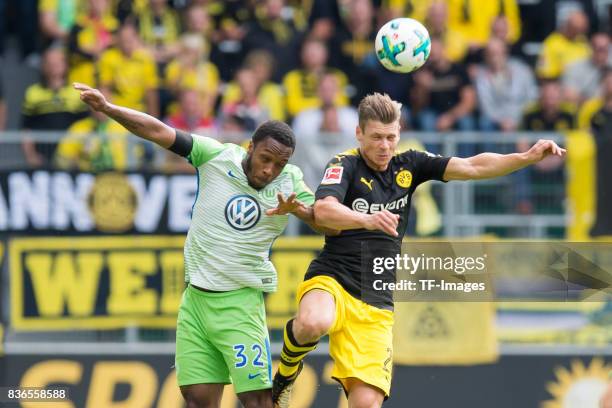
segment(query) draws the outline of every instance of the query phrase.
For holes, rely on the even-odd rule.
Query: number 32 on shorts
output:
[[[240,368],[245,367],[248,363],[249,359],[245,352],[247,347],[243,344],[237,344],[232,347],[236,353],[235,356],[236,360],[235,365],[236,368]],[[261,359],[263,353],[263,349],[261,345],[257,344],[253,344],[250,348],[252,359],[252,365],[256,367],[264,367],[264,363]]]

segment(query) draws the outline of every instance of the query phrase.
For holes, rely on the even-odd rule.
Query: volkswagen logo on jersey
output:
[[[225,208],[225,218],[229,225],[235,229],[241,231],[247,230],[256,225],[260,218],[261,212],[259,204],[256,199],[249,195],[239,195],[231,198],[228,202]]]

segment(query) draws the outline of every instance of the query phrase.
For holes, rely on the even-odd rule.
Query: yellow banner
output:
[[[444,365],[455,364],[462,365],[491,363],[496,361],[498,357],[498,348],[495,327],[495,308],[493,303],[465,303],[443,302],[428,303],[410,302],[398,302],[395,306],[396,313],[394,331],[394,360],[395,364],[414,365]]]
[[[101,329],[121,328],[131,325],[156,328],[174,328],[179,304],[184,286],[183,253],[184,236],[123,236],[117,237],[56,238],[18,238],[11,240],[9,245],[11,284],[11,323],[16,330],[49,330],[82,328]],[[276,241],[271,257],[279,273],[279,290],[267,297],[267,304],[270,328],[280,328],[296,313],[295,291],[309,264],[323,245],[323,238],[280,239]]]
[[[6,260],[10,271],[10,308],[12,329],[21,330],[115,329],[130,326],[175,329],[176,315],[184,286],[183,253],[184,236],[137,236],[99,237],[15,238],[9,241]],[[426,356],[431,365],[438,361],[461,363],[462,359],[486,362],[496,357],[495,337],[512,342],[531,341],[546,342],[563,338],[566,342],[586,344],[594,341],[599,344],[611,338],[606,326],[586,325],[571,332],[560,333],[550,328],[532,327],[515,329],[503,328],[495,333],[493,323],[494,309],[482,303],[438,303],[396,302],[396,354],[398,361],[410,363]],[[266,300],[269,329],[281,329],[296,312],[295,292],[310,263],[324,245],[321,237],[283,238],[275,242],[270,255],[279,275],[277,292],[268,294]],[[546,312],[574,312],[593,322],[604,321],[611,304],[588,302],[566,302],[551,306],[551,302],[502,302],[497,305],[500,310],[518,314],[531,311]],[[5,251],[0,242],[0,262]]]

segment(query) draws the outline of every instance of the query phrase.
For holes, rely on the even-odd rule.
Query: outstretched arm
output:
[[[554,142],[550,140],[540,140],[526,152],[508,154],[484,153],[468,158],[464,158],[452,157],[448,163],[443,177],[445,181],[454,180],[473,180],[500,177],[508,174],[540,161],[550,155],[565,156],[566,150],[560,147]]]
[[[74,88],[80,92],[81,100],[87,104],[94,110],[102,113],[121,124],[129,131],[135,135],[147,140],[151,141],[165,148],[169,148],[174,144],[176,136],[176,131],[162,122],[150,115],[131,109],[115,105],[107,101],[104,95],[99,90],[80,83],[75,83]]]

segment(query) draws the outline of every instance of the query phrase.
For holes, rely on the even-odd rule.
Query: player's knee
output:
[[[219,404],[211,399],[205,398],[200,398],[193,396],[183,394],[186,404],[186,408],[218,408]]]
[[[375,392],[371,393],[361,393],[358,398],[350,399],[349,408],[381,408],[384,398],[379,394]]]
[[[218,408],[220,404],[220,396],[210,394],[201,392],[198,390],[188,386],[189,387],[181,387],[181,392],[186,404],[186,408]]]
[[[327,333],[333,325],[333,316],[330,316],[324,313],[319,314],[311,313],[303,313],[295,319],[293,325],[295,338],[299,340],[315,341]]]
[[[245,408],[273,408],[271,390],[262,390],[260,391],[246,392],[238,395],[240,401]]]
[[[384,394],[380,389],[364,383],[359,380],[349,379],[347,386],[349,390],[349,397],[348,399],[350,408],[380,408],[384,400]]]

